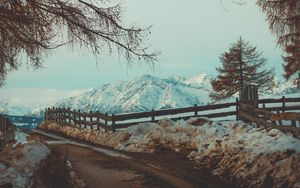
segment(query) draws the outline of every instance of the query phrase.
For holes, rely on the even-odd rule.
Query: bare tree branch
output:
[[[35,68],[41,67],[44,55],[50,54],[51,50],[67,44],[73,47],[78,44],[82,48],[90,50],[96,57],[107,51],[111,53],[116,50],[122,56],[126,59],[129,64],[137,60],[141,60],[151,64],[157,61],[157,57],[161,53],[156,51],[152,52],[145,46],[144,41],[148,34],[150,28],[126,27],[122,26],[121,21],[121,8],[119,4],[108,7],[100,4],[104,1],[84,0],[0,0],[0,87],[6,77],[7,72],[20,66],[18,60],[21,54],[26,54],[31,65]],[[108,0],[105,2],[112,2]]]

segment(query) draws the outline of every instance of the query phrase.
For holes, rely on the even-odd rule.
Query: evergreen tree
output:
[[[286,79],[288,79],[294,75],[296,76],[295,81],[297,85],[297,88],[300,89],[300,40],[297,42],[293,42],[293,44],[290,44],[285,47],[285,52],[286,50],[287,55],[283,57],[283,58],[286,63],[284,66],[285,75],[284,73],[284,75]]]
[[[287,80],[293,76],[298,76],[298,87],[300,88],[300,0],[257,0],[257,4],[261,7],[262,11],[266,13],[267,19],[269,22],[270,30],[277,36],[278,40],[278,44],[285,50],[286,54],[283,58],[286,63],[284,65],[284,71],[285,71],[284,75]]]
[[[210,94],[210,97],[216,100],[224,99],[232,96],[236,93],[240,91],[241,87],[242,87],[246,84],[256,84],[261,91],[271,89],[274,85],[274,76],[273,69],[269,70],[261,70],[266,63],[268,59],[261,57],[262,53],[257,51],[256,47],[252,47],[249,43],[244,41],[241,37],[236,43],[232,44],[228,52],[223,53],[220,57],[220,60],[222,64],[221,67],[216,68],[219,73],[216,79],[212,80],[211,82],[214,92]]]

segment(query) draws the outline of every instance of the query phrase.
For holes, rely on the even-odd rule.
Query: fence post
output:
[[[3,118],[3,132],[6,132],[6,118]]]
[[[275,120],[271,120],[272,124],[275,125],[276,125],[276,121]]]
[[[47,116],[47,120],[53,120],[53,115],[51,111],[51,108],[49,107],[48,106],[46,114]]]
[[[86,122],[87,120],[85,115],[87,114],[84,114],[83,121],[84,119],[84,123],[82,124],[84,124],[84,128],[87,128]]]
[[[279,122],[279,125],[283,125],[282,120],[277,121]],[[278,113],[276,114],[280,114],[279,110],[275,111]]]
[[[151,120],[154,124],[155,120],[155,113],[154,115],[155,111],[153,108],[151,111]]]
[[[62,107],[60,110],[61,118],[61,122],[64,123],[64,108],[66,107]]]
[[[93,118],[91,114],[92,114],[92,111],[88,112],[90,113],[90,122],[94,121],[93,120]],[[90,129],[93,130],[93,125],[90,125]]]
[[[62,114],[63,110],[62,112],[63,108],[58,107],[60,108],[58,108],[59,112],[59,121],[62,122],[63,122],[63,112]]]
[[[285,96],[283,96],[282,99],[282,112],[285,112]]]
[[[97,113],[97,130],[100,130],[100,124],[99,111],[95,112]]]
[[[70,121],[67,121],[71,124],[72,124],[71,121],[71,110],[69,106],[68,109],[68,120]]]
[[[63,112],[62,114],[63,110],[62,112],[63,109],[59,107],[58,109],[59,113],[59,122],[61,122],[62,124],[63,120]]]
[[[259,108],[258,94],[258,90],[257,86],[254,86],[253,89],[253,93],[254,91],[253,95],[253,99],[255,108]]]
[[[50,113],[51,115],[51,120],[54,121],[55,121],[55,115],[53,111],[54,109],[54,107],[52,107],[52,109]],[[49,110],[50,112],[50,107]]]
[[[107,119],[105,119],[105,125],[108,125]],[[105,113],[106,118],[108,115],[108,113]]]
[[[58,109],[59,108],[55,107],[55,121],[58,122],[59,122],[59,116]]]
[[[49,106],[47,109],[47,119],[49,120],[53,120],[51,118],[51,114]]]
[[[4,117],[1,116],[1,123],[0,128],[1,132],[4,132]]]
[[[194,116],[197,117],[198,115],[197,104],[194,104],[195,113]]]
[[[116,132],[115,127],[115,114],[112,114],[112,118],[111,116],[112,120],[112,126],[111,124],[112,128],[112,132],[115,133]]]
[[[59,108],[60,118],[60,122],[63,123],[64,121],[64,107],[60,107],[62,108]]]
[[[55,107],[52,107],[51,113],[52,115],[52,120],[55,121],[56,121],[56,118]]]
[[[78,124],[79,128],[83,128],[81,126],[81,121],[80,123],[81,119],[81,115],[78,115]],[[80,110],[78,110],[78,113],[80,113]]]
[[[6,117],[5,119],[5,131],[8,131],[8,125],[9,121]]]
[[[236,98],[236,120],[239,120],[239,100],[240,99]]]
[[[296,120],[291,120],[292,126],[296,127]]]
[[[72,109],[73,119],[73,123],[75,126],[76,128],[77,126],[77,117],[76,110]]]
[[[107,132],[107,128],[108,122],[106,118],[108,117],[108,113],[106,111],[105,116],[104,122],[105,120],[104,124],[107,126],[104,127],[105,133]]]
[[[45,120],[46,122],[47,120],[47,108],[45,108],[44,116]]]
[[[56,115],[55,121],[58,122],[59,122],[59,112],[57,106],[55,109],[55,117]]]

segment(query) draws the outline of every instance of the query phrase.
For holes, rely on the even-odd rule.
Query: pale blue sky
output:
[[[126,62],[123,58],[116,55],[111,57],[103,56],[98,66],[96,65],[94,56],[86,52],[70,51],[66,46],[59,49],[52,55],[45,59],[44,69],[33,71],[29,68],[24,67],[18,71],[9,74],[6,84],[1,90],[0,99],[10,99],[16,95],[16,91],[27,90],[28,93],[24,96],[20,94],[19,99],[30,97],[28,90],[39,91],[39,95],[51,98],[58,98],[59,91],[68,90],[81,90],[99,86],[105,83],[113,82],[121,80],[127,80],[143,74],[150,74],[161,77],[166,77],[174,75],[188,77],[195,76],[203,72],[214,75],[216,75],[215,67],[220,65],[219,58],[220,54],[228,49],[230,45],[236,41],[241,36],[264,52],[264,57],[269,58],[269,66],[275,66],[277,75],[282,76],[282,50],[276,47],[275,37],[270,33],[265,17],[253,0],[249,1],[245,0],[246,4],[242,6],[236,5],[230,0],[223,0],[224,6],[228,12],[224,11],[219,0],[188,0],[184,1],[164,0],[123,0],[122,2],[124,9],[124,22],[127,24],[131,23],[137,25],[146,26],[153,25],[152,32],[147,41],[151,48],[162,51],[161,61],[156,64],[154,73],[148,66],[142,63],[135,64],[130,68],[126,67]],[[58,93],[53,92],[47,93],[48,89],[56,90]]]

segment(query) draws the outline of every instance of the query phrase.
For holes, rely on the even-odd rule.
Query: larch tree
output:
[[[271,89],[274,85],[274,69],[267,70],[263,69],[264,65],[267,63],[267,59],[262,57],[262,52],[258,52],[256,48],[252,46],[247,42],[243,41],[242,36],[236,43],[232,44],[228,52],[223,53],[220,57],[220,60],[222,64],[221,66],[216,68],[219,73],[216,79],[211,80],[213,91],[209,96],[215,100],[219,100],[228,98],[239,92],[241,88],[247,84],[254,84],[258,86],[260,91]]]
[[[281,46],[286,53],[283,57],[283,59],[285,62],[284,67],[284,71],[285,71],[284,75],[286,79],[295,78],[298,83],[298,88],[300,89],[300,0],[257,0],[257,4],[261,7],[262,11],[266,13],[269,24],[270,29],[277,37],[279,46]]]
[[[101,54],[106,53],[110,54],[115,51],[126,59],[129,64],[137,60],[142,60],[150,64],[156,62],[159,52],[149,50],[145,44],[144,40],[150,32],[149,27],[145,28],[141,28],[133,26],[127,27],[121,23],[121,14],[122,10],[120,5],[112,2],[111,0],[13,0],[0,0],[0,86],[3,84],[8,72],[13,69],[17,69],[21,65],[20,60],[21,57],[27,57],[27,64],[34,68],[40,68],[43,63],[43,58],[49,54],[55,49],[66,44],[77,47],[87,49],[97,57]]]

